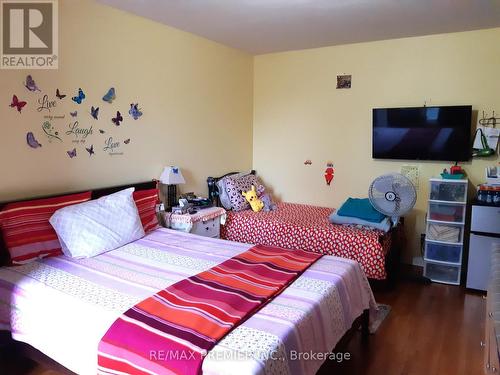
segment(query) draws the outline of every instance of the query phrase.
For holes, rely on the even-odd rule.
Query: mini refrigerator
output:
[[[471,222],[471,228],[469,244],[468,265],[466,287],[472,289],[487,291],[490,273],[491,255],[493,243],[500,243],[500,207],[496,206],[490,206],[476,203],[472,205]]]

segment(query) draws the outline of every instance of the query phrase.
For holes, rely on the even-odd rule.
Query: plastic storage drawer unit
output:
[[[425,256],[425,260],[431,261],[435,261],[453,263],[460,265],[462,256],[462,246],[450,245],[443,244],[439,243],[426,242]]]
[[[465,212],[465,205],[461,204],[446,203],[439,203],[429,202],[429,219],[434,220],[447,222],[462,223],[464,222]]]
[[[435,282],[440,282],[450,284],[454,284],[459,285],[460,281],[460,266],[448,265],[426,261],[424,267],[424,276],[430,279]]]
[[[463,238],[463,234],[462,225],[456,224],[446,224],[428,223],[427,227],[426,236],[427,240],[439,241],[453,243],[462,243]]]
[[[431,180],[430,200],[447,201],[452,202],[466,202],[466,196],[467,182],[465,181],[462,183],[456,181],[442,180]]]

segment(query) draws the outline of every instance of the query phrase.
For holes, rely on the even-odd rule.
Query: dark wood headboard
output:
[[[101,197],[107,195],[114,193],[127,188],[134,187],[136,191],[153,189],[157,187],[157,180],[150,180],[152,181],[142,182],[117,186],[101,188],[93,190],[91,190],[91,195],[92,199],[96,199]],[[60,193],[53,195],[35,197],[31,198],[20,199],[13,201],[0,202],[0,210],[9,203],[16,202],[26,201],[36,199],[50,198],[53,197],[70,194],[73,194],[90,190],[90,189],[80,191],[76,191],[64,193]],[[9,254],[6,248],[0,230],[0,266],[5,265],[10,263]]]
[[[241,173],[239,172],[231,172],[219,177],[208,177],[207,179],[208,191],[208,196],[211,200],[214,206],[215,206],[219,207],[220,205],[219,190],[217,186],[217,182],[223,178],[234,174]],[[250,173],[255,175],[256,171],[251,169]]]

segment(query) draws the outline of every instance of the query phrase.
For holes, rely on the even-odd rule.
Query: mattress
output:
[[[387,275],[385,265],[385,259],[390,247],[390,236],[382,231],[363,227],[331,224],[328,219],[333,210],[332,208],[290,203],[279,203],[276,210],[271,212],[260,212],[256,213],[250,210],[236,212],[228,210],[226,222],[221,228],[221,237],[228,240],[246,243],[276,246],[291,249],[299,249],[351,259],[359,262],[367,277],[374,279],[385,279]]]
[[[97,374],[97,349],[99,341],[111,325],[124,311],[158,291],[178,281],[207,269],[248,249],[251,245],[208,238],[161,228],[135,242],[93,258],[78,260],[63,256],[36,261],[25,265],[0,269],[0,329],[11,331],[14,339],[28,343],[74,372],[81,374]],[[368,281],[357,263],[349,260],[325,255],[307,270],[282,293],[222,339],[204,360],[202,369],[205,374],[315,374],[323,360],[297,360],[298,353],[329,353],[355,320],[367,307],[374,314],[376,306]],[[287,359],[281,361],[272,360],[279,355]]]

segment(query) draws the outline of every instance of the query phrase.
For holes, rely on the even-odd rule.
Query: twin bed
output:
[[[228,211],[225,223],[221,228],[221,237],[228,240],[246,243],[276,246],[291,249],[300,249],[355,260],[360,264],[367,277],[376,283],[380,281],[393,281],[395,269],[399,256],[399,238],[402,232],[402,224],[387,233],[379,230],[356,226],[348,226],[331,224],[328,219],[333,210],[331,208],[282,202],[278,203],[275,211],[265,212],[261,211],[256,213],[249,209],[241,211]],[[215,205],[220,205],[217,181],[233,173],[218,177],[207,177],[209,195]]]
[[[111,325],[122,313],[156,292],[190,276],[197,274],[249,249],[252,245],[197,236],[161,228],[154,231],[142,238],[119,248],[91,258],[79,259],[61,256],[37,260],[21,266],[0,268],[0,329],[10,331],[13,339],[27,343],[74,372],[80,374],[105,373],[97,367],[98,346],[101,339]],[[325,354],[314,361],[298,353],[329,353],[359,318],[376,311],[376,304],[367,279],[359,264],[352,260],[327,255],[318,260],[280,294],[235,328],[217,344],[203,361],[202,372],[208,374],[314,374],[324,362]],[[120,187],[110,190],[100,190],[93,193],[94,198],[124,188]],[[149,188],[148,184],[135,184],[136,190]]]

